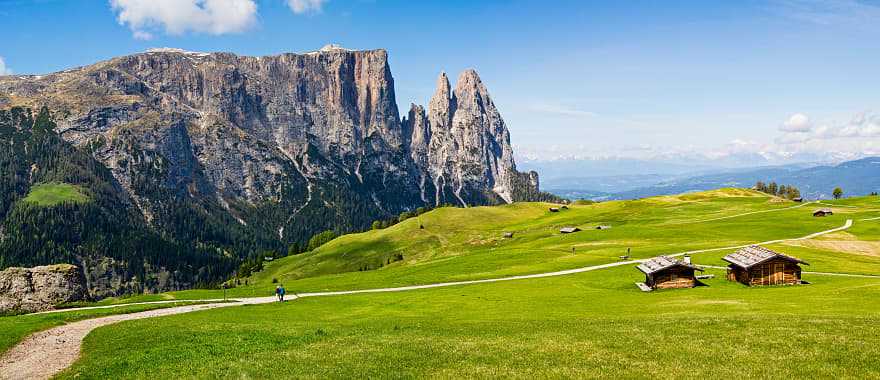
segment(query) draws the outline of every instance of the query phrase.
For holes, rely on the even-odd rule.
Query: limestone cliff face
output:
[[[0,272],[0,315],[13,312],[32,312],[50,310],[57,304],[87,300],[88,296],[85,277],[77,266],[63,264],[30,268],[9,268]]]
[[[436,91],[429,103],[427,114],[419,106],[410,111],[407,130],[412,133],[410,148],[417,165],[426,173],[435,190],[432,198],[435,203],[447,202],[461,205],[495,203],[529,199],[522,194],[538,193],[537,173],[524,174],[517,172],[515,165],[508,131],[486,88],[474,70],[466,70],[459,77],[453,91],[445,72],[438,78]],[[528,181],[520,180],[522,176],[530,177]]]
[[[46,106],[53,111],[62,138],[88,150],[109,169],[147,221],[157,226],[167,225],[168,197],[194,200],[207,212],[226,212],[243,225],[270,230],[282,244],[303,240],[324,229],[360,228],[369,222],[421,206],[442,204],[475,205],[524,200],[517,195],[537,193],[537,177],[516,172],[506,127],[481,80],[472,69],[461,74],[453,91],[445,74],[440,77],[437,91],[426,108],[415,106],[400,120],[387,53],[383,50],[354,51],[329,46],[317,52],[248,58],[227,53],[197,53],[165,49],[122,57],[92,65],[43,76],[0,77],[0,106]]]

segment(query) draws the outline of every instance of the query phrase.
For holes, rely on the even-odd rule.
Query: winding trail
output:
[[[109,316],[75,322],[32,334],[0,357],[0,379],[48,379],[70,366],[78,359],[83,339],[96,328],[124,321],[172,315],[205,310],[243,305],[267,304],[275,301],[275,297],[234,298],[231,302],[215,302],[220,300],[201,300],[206,303]],[[303,293],[290,296],[290,301],[298,298],[373,293],[395,292],[507,281],[561,276],[641,263],[645,260],[630,260],[559,271],[488,279],[449,282],[399,287],[342,291]],[[737,249],[751,245],[763,245],[784,242],[810,239],[826,234],[848,229],[853,225],[852,220],[847,220],[843,226],[815,233],[800,238],[782,239],[744,245],[679,252],[669,256],[679,256],[713,251]],[[52,312],[102,309],[132,305],[132,304],[112,305],[66,309]],[[198,302],[198,300],[172,300],[168,301],[142,302],[137,304],[157,304],[175,302]],[[871,276],[810,272],[803,273],[879,278],[880,276]]]

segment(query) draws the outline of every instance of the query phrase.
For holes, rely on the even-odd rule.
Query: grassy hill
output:
[[[630,250],[631,258],[647,258],[662,254],[739,245],[786,238],[794,238],[843,225],[855,210],[843,207],[831,218],[814,218],[811,214],[816,205],[789,202],[754,191],[738,189],[722,189],[713,191],[675,196],[654,197],[641,200],[604,202],[590,205],[572,205],[557,212],[550,212],[549,207],[558,205],[542,203],[521,203],[495,207],[441,208],[386,229],[342,236],[312,252],[284,258],[267,264],[264,270],[248,279],[248,286],[240,286],[230,294],[242,295],[271,294],[274,279],[293,292],[359,289],[490,278],[564,270],[617,261]],[[865,267],[844,267],[847,272],[880,269],[880,261],[870,257]],[[566,235],[558,231],[563,226],[578,226],[584,231]],[[205,291],[188,291],[175,294],[180,298],[200,297]],[[610,230],[594,230],[596,225],[610,225]],[[513,232],[513,238],[504,239],[503,232]],[[806,255],[811,259],[809,250],[797,248]]]
[[[86,339],[82,358],[60,378],[266,378],[289,377],[330,378],[372,377],[383,378],[465,377],[614,378],[682,377],[689,378],[761,378],[778,376],[800,378],[880,378],[880,277],[839,275],[848,274],[880,275],[880,197],[863,197],[803,206],[746,190],[724,189],[703,193],[577,206],[555,213],[548,211],[549,204],[525,203],[491,208],[439,209],[386,229],[341,237],[312,252],[272,262],[231,293],[241,295],[271,295],[273,277],[295,292],[331,289],[359,289],[528,274],[614,262],[629,248],[635,259],[692,250],[708,250],[692,256],[697,265],[724,265],[720,258],[737,245],[801,237],[855,221],[849,229],[806,240],[782,241],[768,246],[806,260],[804,279],[812,284],[799,286],[748,287],[725,280],[723,270],[709,268],[705,287],[643,293],[632,284],[645,277],[631,265],[561,276],[401,292],[308,297],[285,303],[231,308],[123,323],[98,329]],[[187,291],[164,295],[179,298],[218,296],[217,291]],[[835,216],[813,218],[812,209],[832,205]],[[580,226],[583,232],[559,235],[560,226]],[[608,230],[589,229],[598,224],[613,226]],[[503,232],[513,232],[513,239],[502,238]],[[397,254],[404,259],[389,262]]]

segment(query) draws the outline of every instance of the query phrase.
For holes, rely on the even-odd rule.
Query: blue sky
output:
[[[439,72],[444,69],[453,77],[469,66],[478,70],[501,110],[520,154],[548,158],[559,156],[612,156],[645,157],[698,154],[710,158],[752,152],[775,158],[827,155],[846,158],[880,153],[880,3],[854,0],[704,1],[487,1],[277,0],[0,0],[2,71],[18,74],[44,73],[157,47],[174,47],[197,51],[229,51],[247,56],[316,50],[328,42],[355,49],[385,48],[389,51],[401,112],[412,102],[427,104]]]

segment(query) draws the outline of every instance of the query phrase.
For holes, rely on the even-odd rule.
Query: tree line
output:
[[[766,183],[762,181],[758,181],[755,186],[755,190],[768,194],[791,200],[794,199],[801,198],[801,194],[799,189],[792,185],[777,184],[774,180],[769,183]]]

